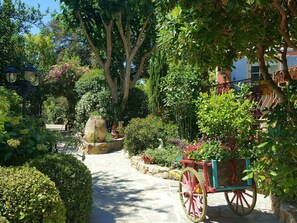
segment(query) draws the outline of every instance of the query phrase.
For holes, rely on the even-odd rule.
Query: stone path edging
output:
[[[297,207],[293,205],[287,204],[282,204],[280,207],[279,213],[278,216],[281,222],[288,223],[297,223]]]
[[[162,167],[157,165],[151,164],[145,164],[141,157],[137,156],[133,156],[132,158],[131,156],[131,165],[139,171],[144,174],[146,174],[153,175],[153,176],[165,179],[178,180],[180,175],[181,171],[177,169],[173,169],[168,167]]]

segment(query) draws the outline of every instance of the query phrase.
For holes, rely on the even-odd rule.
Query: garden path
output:
[[[133,168],[127,155],[122,151],[113,152],[113,153],[94,155],[86,155],[84,162],[89,168],[92,174],[94,184],[93,207],[89,223],[172,223],[189,223],[181,208],[178,195],[178,185],[177,181],[162,179],[147,175],[142,174]],[[256,209],[249,215],[245,217],[239,217],[234,215],[229,209],[222,193],[208,194],[208,207],[206,223],[279,223],[276,217],[270,213],[270,200],[259,195]]]

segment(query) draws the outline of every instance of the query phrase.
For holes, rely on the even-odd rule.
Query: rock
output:
[[[100,116],[91,116],[88,120],[85,127],[84,138],[87,142],[92,143],[99,142],[103,142],[105,141],[108,134],[108,132],[105,120]]]

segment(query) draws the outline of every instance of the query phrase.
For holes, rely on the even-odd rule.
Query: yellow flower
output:
[[[16,148],[20,145],[20,141],[17,139],[9,139],[8,141],[7,139],[7,143],[10,147],[14,148]]]

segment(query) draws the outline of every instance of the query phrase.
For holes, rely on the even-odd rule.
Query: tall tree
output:
[[[42,16],[43,16],[38,8],[36,10],[35,8],[26,6],[25,4],[18,0],[0,0],[0,27],[1,25],[0,34],[0,56],[1,60],[0,67],[1,72],[5,67],[10,66],[18,66],[26,61],[25,53],[22,47],[24,42],[23,35],[24,33],[28,33],[33,25],[38,25],[38,26],[42,24],[41,20]]]
[[[105,76],[110,89],[115,104],[119,105],[120,111],[123,111],[127,102],[130,89],[133,88],[143,72],[146,60],[155,49],[155,16],[154,12],[155,6],[151,0],[129,0],[125,1],[119,0],[104,0],[100,1],[76,0],[61,0],[65,5],[63,13],[66,18],[72,25],[76,24],[80,25],[89,44],[95,56],[96,61],[100,68],[104,70]]]
[[[297,5],[295,1],[287,0],[273,0],[269,1],[247,0],[229,0],[211,1],[179,0],[179,5],[171,10],[161,28],[171,35],[164,36],[161,32],[160,40],[164,45],[175,44],[176,55],[182,56],[186,54],[190,59],[199,63],[202,66],[232,68],[233,61],[245,56],[252,62],[258,61],[263,78],[266,80],[269,86],[283,101],[287,100],[285,93],[272,79],[271,74],[268,73],[268,65],[267,61],[280,61],[283,65],[286,80],[290,83],[291,79],[288,70],[286,56],[288,48],[297,50]],[[166,0],[162,1],[163,4]]]
[[[76,28],[72,27],[67,27],[67,25],[58,19],[54,19],[44,28],[43,32],[47,35],[51,37],[55,45],[55,52],[57,56],[59,61],[63,60],[66,56],[68,58],[79,57],[80,59],[81,65],[91,65],[92,61],[91,50],[88,43],[86,39],[81,37],[84,35],[80,27]]]

